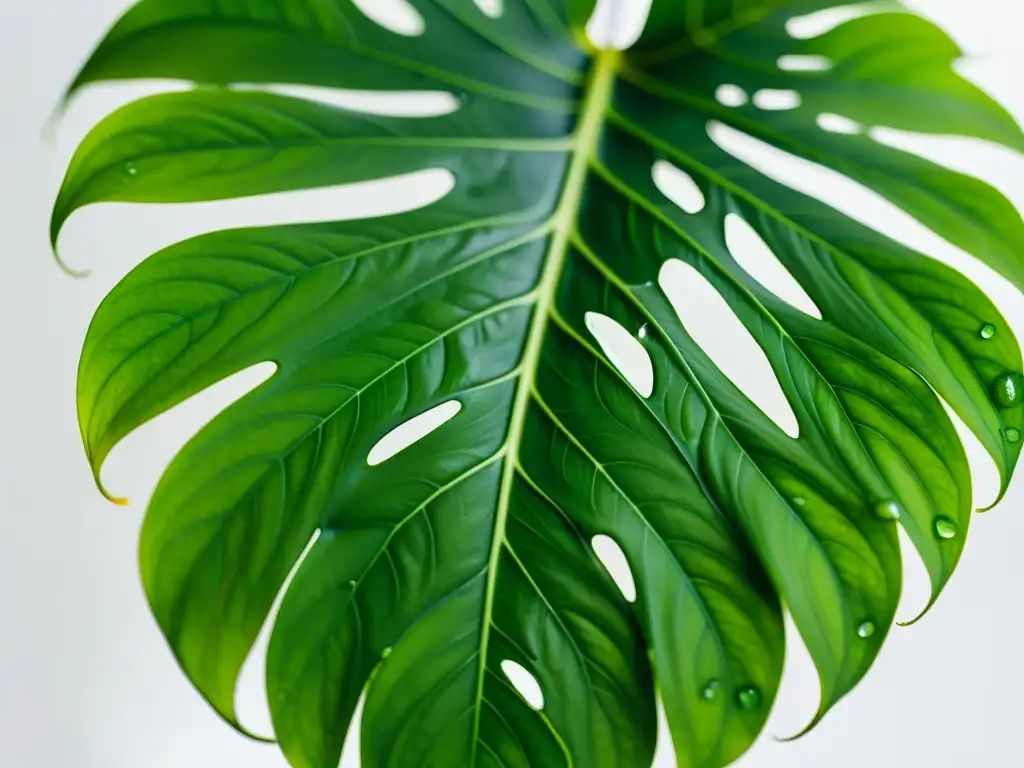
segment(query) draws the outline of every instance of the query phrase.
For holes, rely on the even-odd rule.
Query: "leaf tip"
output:
[[[117,506],[126,507],[131,505],[131,502],[129,498],[125,497],[116,496],[110,493],[100,485],[99,489],[101,493],[108,501]]]
[[[50,230],[50,242],[52,255],[55,262],[60,269],[64,274],[72,277],[81,278],[87,277],[91,274],[90,270],[77,269],[71,266],[62,258],[58,246],[58,240],[67,216],[61,209],[60,199],[58,200],[51,219]]]
[[[109,492],[103,484],[99,477],[98,472],[94,476],[94,480],[99,491],[105,499],[115,505],[123,507],[130,506],[131,502],[127,497],[116,496]]]
[[[54,244],[53,251],[53,257],[58,267],[65,275],[76,278],[88,278],[91,274],[91,270],[85,269],[76,269],[63,260]]]
[[[826,713],[826,711],[819,711],[815,716],[810,723],[797,733],[791,736],[783,737],[776,735],[772,737],[778,743],[789,743],[797,741],[812,731],[821,721]]]
[[[918,623],[928,614],[938,598],[938,594],[933,594],[931,599],[918,615],[911,619],[906,621],[897,621],[896,625],[901,628],[908,628]]]
[[[52,150],[56,148],[58,131],[64,119],[72,95],[70,91],[67,91],[62,99],[54,106],[40,130],[40,139],[45,146]]]
[[[1005,488],[1003,488],[995,500],[990,504],[986,506],[977,508],[975,511],[979,514],[984,514],[989,512],[999,505],[1005,494]]]

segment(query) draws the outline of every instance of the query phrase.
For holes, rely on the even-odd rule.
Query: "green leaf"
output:
[[[809,41],[787,35],[788,19],[833,5],[823,0],[655,0],[645,34],[630,52],[596,51],[583,38],[594,0],[506,0],[494,19],[469,0],[409,0],[425,32],[405,37],[375,24],[350,0],[140,0],[107,34],[72,85],[148,77],[194,80],[196,89],[138,100],[101,121],[77,151],[53,209],[53,243],[70,215],[89,203],[206,201],[335,185],[443,167],[457,182],[440,203],[386,218],[212,232],[172,246],[140,263],[102,302],[86,337],[77,385],[81,431],[96,479],[112,447],[140,425],[229,375],[264,361],[277,365],[272,378],[214,418],[171,462],[147,510],[140,550],[143,583],[154,614],[187,676],[222,717],[241,730],[233,702],[239,672],[290,573],[265,663],[276,738],[292,766],[335,767],[360,695],[363,762],[371,766],[637,768],[653,761],[658,690],[680,767],[722,767],[744,753],[762,730],[781,680],[786,606],[822,679],[818,720],[868,672],[894,619],[902,581],[897,526],[902,524],[927,567],[936,600],[959,560],[971,517],[971,475],[943,399],[994,456],[1006,487],[1019,455],[1024,408],[993,389],[1023,368],[1018,343],[991,301],[962,275],[777,182],[723,150],[714,133],[733,130],[834,169],[874,190],[1024,288],[1024,226],[1009,202],[985,184],[860,135],[828,134],[815,124],[821,112],[905,130],[964,134],[1022,149],[1019,127],[998,105],[951,70],[958,51],[936,27],[901,10],[857,19]],[[659,279],[681,261],[712,285],[764,352],[798,421],[799,437],[786,435],[718,367],[687,330]],[[460,100],[456,112],[429,118],[378,117],[259,89],[284,84],[384,91],[448,91]],[[748,221],[822,312],[819,320],[790,306],[744,270],[727,248],[724,221],[730,213]],[[653,369],[653,392],[639,392],[591,321],[595,315],[637,337]],[[366,461],[375,444],[412,418],[454,401],[460,409],[448,422],[377,466]],[[699,210],[687,214],[660,191],[651,174],[657,160],[687,172],[704,198]],[[785,112],[719,102],[718,87],[798,92],[799,106]],[[610,537],[627,559],[637,595],[628,601],[596,555],[594,537]],[[504,672],[506,661],[521,665],[539,683],[544,705],[536,710]],[[778,66],[780,56],[814,56],[826,66],[795,71]]]

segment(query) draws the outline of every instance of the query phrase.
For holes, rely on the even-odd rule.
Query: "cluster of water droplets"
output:
[[[1015,372],[1007,372],[998,376],[991,384],[991,394],[996,405],[1002,409],[1008,409],[1020,405],[1024,399],[1024,376]],[[992,323],[985,323],[978,331],[980,338],[987,341],[993,339],[997,333],[997,326]],[[1005,440],[1010,443],[1016,443],[1020,441],[1021,435],[1018,429],[1010,427],[1003,431]]]
[[[750,711],[756,709],[761,705],[763,698],[761,691],[756,687],[748,685],[739,688],[735,694],[735,703],[741,710]],[[723,686],[719,680],[713,679],[706,683],[701,692],[701,698],[706,701],[714,701],[721,695]]]

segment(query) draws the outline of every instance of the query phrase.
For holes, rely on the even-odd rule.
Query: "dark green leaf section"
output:
[[[593,0],[505,0],[500,18],[489,18],[470,0],[409,0],[426,30],[409,38],[381,28],[348,0],[140,1],[104,39],[71,88],[107,79],[184,78],[205,87],[141,100],[109,116],[82,142],[54,207],[53,241],[72,212],[91,203],[205,201],[335,185],[436,168],[449,169],[457,184],[440,203],[387,218],[213,232],[173,246],[143,261],[102,302],[85,341],[77,387],[82,434],[96,478],[109,451],[131,430],[229,375],[266,360],[277,366],[269,380],[216,417],[172,461],[147,511],[139,557],[152,610],[185,672],[216,711],[240,729],[233,703],[238,674],[290,573],[267,655],[267,683],[276,736],[291,765],[335,767],[361,694],[363,762],[370,766],[639,768],[653,761],[659,691],[680,767],[717,768],[738,759],[761,732],[780,683],[784,652],[782,605],[790,612],[822,678],[819,718],[867,673],[893,621],[902,582],[894,513],[925,560],[937,598],[961,555],[972,511],[969,467],[940,395],[985,443],[1008,480],[1017,459],[1024,412],[992,400],[992,381],[1022,369],[1019,346],[992,303],[964,277],[781,185],[719,148],[707,130],[712,120],[839,171],[871,187],[1019,284],[1020,218],[994,189],[863,137],[826,134],[814,125],[821,111],[907,130],[961,133],[1020,147],[1018,127],[994,102],[949,69],[958,52],[935,27],[906,13],[868,16],[806,42],[787,36],[786,19],[831,5],[820,0],[655,0],[648,29],[635,51],[595,53],[582,38]],[[788,437],[723,374],[690,335],[658,281],[665,264],[687,263],[717,290],[765,353],[799,423],[799,437]],[[456,112],[432,118],[383,118],[253,89],[253,83],[450,92],[460,99]],[[724,243],[727,214],[746,219],[821,309],[821,321],[790,307],[741,268]],[[589,331],[588,313],[600,313],[639,337],[655,371],[651,396],[636,392]],[[366,463],[371,447],[407,420],[452,400],[461,406],[454,419],[377,467]],[[705,196],[704,209],[687,215],[657,190],[650,171],[662,158],[688,172]],[[801,107],[785,113],[718,104],[720,84],[800,91]],[[598,534],[621,546],[636,585],[636,602],[626,602],[593,550]],[[503,662],[519,663],[539,682],[544,706],[535,710],[504,673]],[[833,66],[820,72],[783,71],[781,55],[827,56]]]

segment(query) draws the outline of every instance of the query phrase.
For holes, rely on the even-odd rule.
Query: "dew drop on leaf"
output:
[[[138,175],[139,172],[137,166],[133,163],[129,162],[125,164],[123,169],[125,174],[130,177],[134,177]]]
[[[806,505],[806,499],[800,496],[792,497],[792,503],[797,506],[801,506],[802,507]]]
[[[736,699],[737,703],[741,709],[748,711],[755,709],[761,704],[762,697],[760,692],[757,688],[751,687],[744,687],[739,690],[736,695]]]
[[[858,637],[865,639],[872,637],[876,631],[876,625],[871,621],[867,620],[860,623],[856,629]]]
[[[1012,443],[1016,443],[1020,441],[1020,433],[1018,429],[1010,427],[1005,430],[1005,438],[1008,442]]]
[[[877,517],[885,520],[898,521],[901,517],[901,510],[899,504],[893,500],[887,500],[878,503],[874,510]]]
[[[721,688],[721,683],[717,680],[711,679],[704,687],[701,693],[702,698],[706,701],[710,701],[716,698]]]
[[[357,582],[354,580],[350,580],[349,583],[349,587],[354,590],[357,586]]]
[[[995,334],[997,329],[995,325],[990,323],[986,323],[988,324],[983,325],[979,333],[981,337],[986,340],[993,338]]]
[[[387,659],[391,655],[392,649],[391,647],[385,647],[381,653],[381,659]]]
[[[938,517],[935,522],[934,526],[936,534],[939,538],[946,540],[952,539],[958,534],[958,526],[954,521],[946,517]]]
[[[1024,382],[1019,374],[1011,373],[1005,373],[997,378],[993,383],[992,390],[993,397],[997,405],[1003,408],[1009,408],[1018,405],[1021,401]]]

